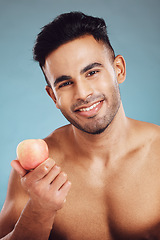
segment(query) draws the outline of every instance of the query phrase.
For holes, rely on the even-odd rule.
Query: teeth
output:
[[[98,102],[89,107],[85,108],[82,108],[78,110],[80,111],[89,111],[97,106],[100,102]]]

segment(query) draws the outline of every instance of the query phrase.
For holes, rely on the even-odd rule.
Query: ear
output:
[[[51,98],[54,102],[55,103],[57,108],[59,109],[59,108],[56,97],[51,87],[47,85],[45,88],[46,91]]]
[[[119,55],[117,56],[116,57],[114,61],[114,67],[116,74],[118,83],[121,84],[119,83],[123,83],[126,77],[126,64],[124,59],[123,56]]]

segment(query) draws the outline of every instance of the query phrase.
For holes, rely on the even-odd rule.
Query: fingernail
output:
[[[70,186],[72,184],[69,180],[68,183]]]
[[[64,172],[62,172],[63,176],[66,177],[68,175]]]
[[[47,165],[49,162],[49,166],[51,164],[53,164],[54,166],[55,162],[52,158],[49,158],[45,161]]]
[[[58,166],[56,165],[55,165],[55,168],[58,170],[62,169]]]

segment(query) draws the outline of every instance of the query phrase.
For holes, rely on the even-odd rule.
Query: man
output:
[[[121,55],[115,56],[107,35],[105,23],[102,19],[90,17],[78,12],[71,12],[57,17],[54,21],[43,28],[37,39],[34,49],[34,58],[38,61],[47,81],[46,91],[53,100],[58,108],[71,124],[56,130],[45,139],[49,147],[50,158],[29,173],[16,160],[12,161],[13,170],[10,177],[7,196],[0,218],[0,236],[3,240],[14,239],[19,240],[23,239],[86,240],[143,239],[160,239],[160,179],[159,175],[160,165],[159,151],[160,139],[160,128],[155,125],[130,119],[125,116],[119,92],[119,84],[123,82],[126,74],[125,61]]]

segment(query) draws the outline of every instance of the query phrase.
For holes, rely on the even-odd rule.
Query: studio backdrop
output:
[[[126,61],[127,71],[126,81],[120,85],[121,95],[126,115],[129,117],[143,121],[151,122],[160,125],[160,110],[159,106],[160,98],[160,16],[160,0],[83,0],[79,1],[73,0],[14,0],[0,0],[0,100],[1,112],[0,123],[1,131],[0,146],[1,150],[0,163],[0,210],[6,197],[8,180],[11,168],[10,163],[16,156],[16,147],[20,141],[29,138],[43,138],[55,129],[63,125],[68,123],[45,92],[45,81],[42,73],[37,63],[32,60],[32,50],[36,36],[39,32],[41,27],[51,21],[58,15],[65,12],[76,11],[82,11],[87,14],[104,18],[107,24],[109,36],[116,55],[120,54],[123,55]]]

